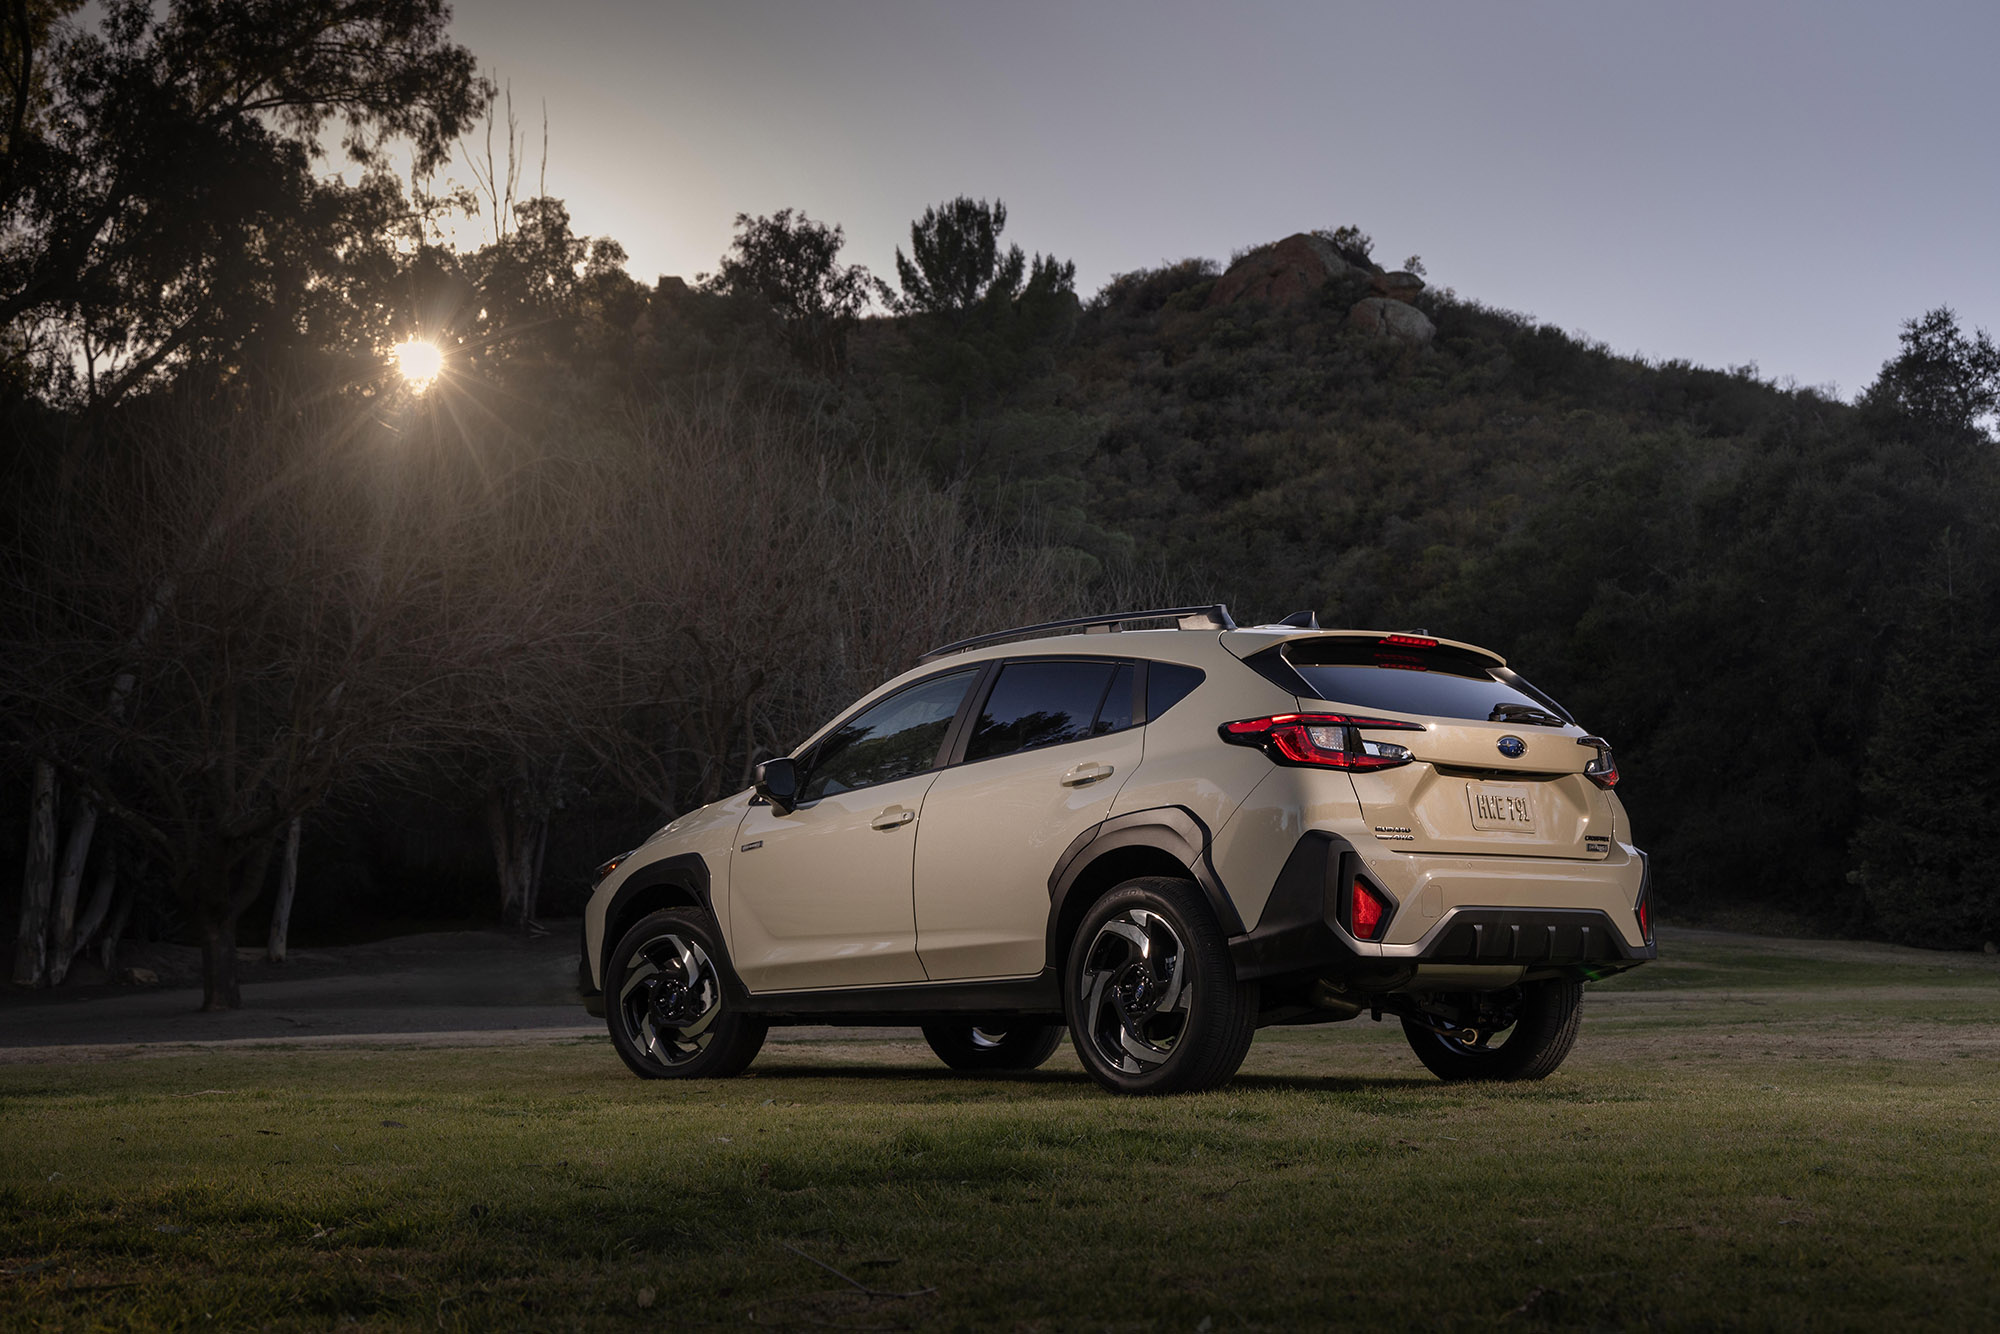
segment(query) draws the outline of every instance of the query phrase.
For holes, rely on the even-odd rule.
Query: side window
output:
[[[824,796],[894,780],[931,770],[952,721],[979,669],[973,668],[917,683],[879,702],[839,726],[814,747],[799,801],[809,802]]]
[[[1097,734],[1099,721],[1114,722],[1122,712],[1125,727],[1130,725],[1131,669],[1127,665],[1104,661],[1015,661],[1003,666],[983,706],[964,756],[969,761],[1081,739]],[[1106,702],[1107,690],[1114,690],[1114,676],[1125,681],[1125,700]],[[1100,720],[1100,707],[1107,711]]]
[[[1198,669],[1179,664],[1152,662],[1148,664],[1147,697],[1147,718],[1149,722],[1158,718],[1201,684],[1205,678],[1205,673]]]

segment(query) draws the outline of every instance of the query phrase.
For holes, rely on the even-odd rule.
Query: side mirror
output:
[[[799,788],[797,766],[791,758],[779,757],[759,763],[754,770],[753,790],[780,814],[789,814],[796,806]]]

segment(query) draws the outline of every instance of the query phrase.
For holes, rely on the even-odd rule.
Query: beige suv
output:
[[[1610,748],[1488,650],[1423,634],[1321,630],[1307,612],[1275,625],[1238,628],[1220,606],[1149,611],[1006,631],[939,648],[810,737],[791,757],[764,762],[753,788],[683,816],[604,868],[587,910],[581,985],[628,1067],[645,1077],[725,1076],[745,1069],[773,1024],[917,1025],[946,1064],[965,1070],[1025,1070],[1046,1061],[1066,1030],[1086,1071],[1113,1092],[1148,1093],[1212,1088],[1237,1071],[1257,1027],[1397,1016],[1422,1063],[1444,1079],[1540,1079],[1561,1063],[1576,1039],[1582,983],[1653,959],[1644,856],[1633,844]]]

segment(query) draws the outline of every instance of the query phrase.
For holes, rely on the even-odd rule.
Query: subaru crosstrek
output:
[[[1645,857],[1633,844],[1611,748],[1489,650],[1424,634],[1321,629],[1307,612],[1275,625],[1238,628],[1221,606],[1133,613],[1010,630],[939,648],[820,729],[790,756],[763,762],[752,788],[682,816],[604,867],[586,912],[581,988],[628,1067],[645,1077],[725,1076],[744,1070],[774,1024],[916,1025],[946,1064],[969,1071],[1035,1068],[1068,1036],[1088,1074],[1116,1093],[1207,1089],[1232,1077],[1259,1027],[1396,1016],[1421,1062],[1444,1079],[1539,1079],[1559,1066],[1576,1040],[1583,983],[1654,958]]]

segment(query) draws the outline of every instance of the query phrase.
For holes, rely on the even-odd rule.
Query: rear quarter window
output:
[[[1148,663],[1146,716],[1148,721],[1156,719],[1189,694],[1205,680],[1205,673],[1199,669],[1180,664],[1157,662]]]

